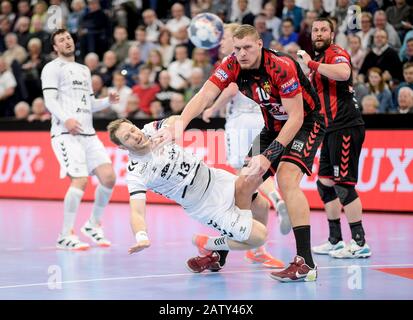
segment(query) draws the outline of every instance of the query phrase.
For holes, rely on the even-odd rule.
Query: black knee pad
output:
[[[352,202],[359,197],[355,189],[355,186],[351,185],[341,184],[336,184],[334,187],[341,204],[345,206]]]
[[[320,180],[317,180],[317,188],[320,196],[323,202],[326,203],[330,202],[336,199],[337,198],[337,194],[336,191],[333,186],[330,187],[323,184],[322,184]]]

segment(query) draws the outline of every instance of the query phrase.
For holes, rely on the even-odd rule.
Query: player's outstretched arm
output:
[[[213,114],[227,106],[227,105],[231,100],[239,91],[237,84],[233,82],[234,83],[230,83],[228,87],[224,89],[220,95],[216,100],[211,107],[205,110],[202,116],[203,120],[208,123],[210,122],[210,118],[211,118]]]
[[[132,231],[135,236],[136,242],[133,246],[129,248],[128,252],[131,254],[141,251],[146,248],[150,247],[150,242],[146,230],[145,214],[146,210],[146,201],[142,199],[130,199],[130,220]]]

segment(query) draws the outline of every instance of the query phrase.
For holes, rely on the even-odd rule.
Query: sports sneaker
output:
[[[369,247],[366,242],[363,246],[359,246],[353,238],[350,243],[342,249],[333,251],[330,252],[329,255],[334,258],[343,259],[363,258],[367,258],[371,256],[371,251]]]
[[[285,202],[283,200],[279,200],[276,205],[276,208],[279,222],[279,226],[281,234],[286,235],[290,232],[292,228],[287,209]]]
[[[194,234],[192,238],[192,244],[197,247],[198,251],[201,256],[205,256],[211,253],[213,251],[205,249],[205,245],[206,245],[209,238],[207,235],[199,234]]]
[[[64,236],[60,235],[59,234],[57,241],[56,246],[59,250],[60,249],[75,251],[81,251],[88,250],[90,247],[89,243],[81,242],[78,237],[73,232],[69,235]]]
[[[208,254],[204,256],[198,256],[188,259],[186,265],[189,271],[193,272],[194,273],[200,273],[208,269],[215,272],[220,270],[222,268],[219,263],[220,257],[219,253],[215,251],[213,251]]]
[[[330,243],[330,241],[325,242],[327,243],[320,244],[322,245],[312,247],[312,252],[316,254],[324,255],[328,255],[330,252],[338,250],[343,249],[346,245],[344,241],[339,241],[338,243],[334,244]]]
[[[279,260],[278,260],[272,256],[266,251],[264,247],[260,247],[259,250],[250,250],[246,251],[244,259],[250,263],[261,264],[265,267],[270,268],[282,268],[285,266],[283,262]]]
[[[81,232],[86,236],[90,238],[96,244],[101,247],[109,247],[112,243],[107,239],[104,236],[103,230],[101,226],[99,225],[96,226],[92,225],[88,220],[82,228],[81,227]]]
[[[307,282],[312,281],[316,281],[317,277],[317,266],[310,268],[305,262],[304,258],[297,255],[287,268],[281,271],[275,272],[270,273],[270,277],[276,280],[283,282],[294,282],[305,281]]]

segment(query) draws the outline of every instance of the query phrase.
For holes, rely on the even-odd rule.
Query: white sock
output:
[[[206,245],[205,244],[205,249],[210,250],[230,250],[230,249],[227,242],[228,239],[227,236],[222,236],[218,237],[209,237],[209,238]]]
[[[270,198],[273,203],[274,206],[280,201],[283,199],[281,197],[277,190],[275,190],[271,192],[270,191],[269,196]]]
[[[91,216],[89,221],[93,225],[97,225],[99,224],[105,208],[109,202],[110,199],[112,194],[113,189],[110,189],[100,184],[96,187],[95,194],[95,199],[93,208]]]
[[[69,235],[71,231],[74,227],[76,217],[80,203],[84,193],[82,190],[74,187],[69,187],[65,196],[64,201],[64,219],[63,224],[62,235]]]

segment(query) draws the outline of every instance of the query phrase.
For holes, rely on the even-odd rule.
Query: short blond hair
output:
[[[242,24],[244,25],[240,25],[238,28],[237,27],[233,33],[233,37],[238,39],[242,39],[246,37],[247,36],[252,36],[258,40],[260,37],[255,27],[252,26],[247,24]]]
[[[224,25],[224,29],[225,31],[229,31],[232,34],[234,34],[235,30],[241,25],[237,23],[229,23]]]
[[[131,121],[125,118],[121,118],[110,122],[107,127],[107,129],[109,133],[110,140],[115,144],[118,145],[122,145],[121,141],[116,137],[116,133],[122,123],[128,123],[133,124]]]

